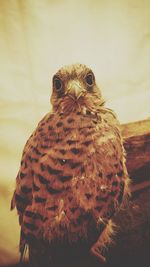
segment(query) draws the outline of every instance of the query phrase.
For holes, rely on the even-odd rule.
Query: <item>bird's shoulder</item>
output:
[[[40,141],[44,140],[44,137],[45,139],[50,128],[52,128],[52,120],[54,116],[55,115],[51,112],[49,112],[40,120],[37,126],[33,132],[28,139],[24,147],[23,151],[22,156],[25,155],[29,154],[31,155],[33,150],[34,153],[36,149],[35,149]],[[38,155],[38,152],[37,153]]]
[[[114,111],[108,108],[102,107],[99,113],[99,117],[98,130],[99,135],[98,133],[99,138],[102,142],[104,144],[105,142],[105,144],[113,141],[113,143],[118,142],[122,144],[123,142],[122,138],[121,131],[120,123]]]

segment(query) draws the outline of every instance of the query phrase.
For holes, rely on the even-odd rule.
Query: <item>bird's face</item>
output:
[[[68,113],[76,111],[84,111],[82,110],[96,111],[97,108],[104,104],[104,100],[102,99],[100,91],[96,84],[95,77],[91,69],[90,69],[84,65],[80,64],[74,64],[76,65],[67,66],[60,69],[53,77],[53,90],[51,98],[51,102],[54,110],[59,112]]]

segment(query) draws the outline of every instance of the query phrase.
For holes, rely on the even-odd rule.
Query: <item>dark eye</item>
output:
[[[53,80],[53,85],[57,91],[60,91],[62,89],[63,85],[61,79],[57,77],[54,77]]]
[[[94,83],[94,75],[91,73],[87,74],[87,76],[85,78],[86,82],[88,86],[92,86]]]

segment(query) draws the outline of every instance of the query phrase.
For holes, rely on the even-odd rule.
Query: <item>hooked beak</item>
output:
[[[69,85],[68,86],[68,94],[71,98],[76,99],[78,100],[84,93],[85,95],[86,90],[82,87],[79,81],[70,81]]]

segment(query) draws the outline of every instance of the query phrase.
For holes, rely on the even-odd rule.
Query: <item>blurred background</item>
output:
[[[0,238],[0,266],[18,260],[19,227],[16,212],[10,212],[10,201],[15,182],[15,178],[19,167],[22,150],[27,139],[43,115],[50,110],[51,79],[53,75],[61,66],[78,62],[86,64],[93,69],[98,83],[106,100],[107,106],[114,109],[122,123],[144,119],[150,117],[150,0],[144,0],[77,0],[0,0],[0,125]]]

